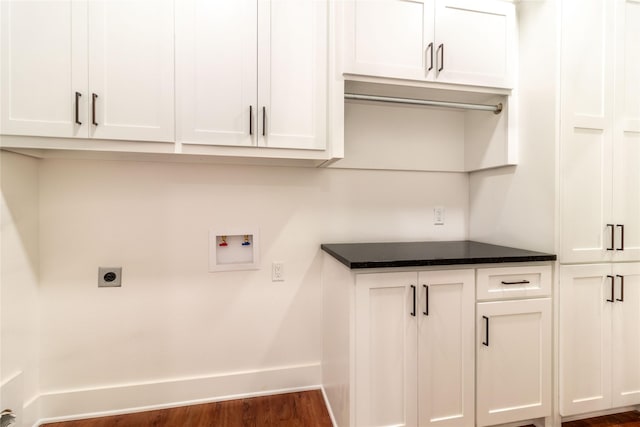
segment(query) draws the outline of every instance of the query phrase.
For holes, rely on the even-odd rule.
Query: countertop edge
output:
[[[548,262],[557,260],[557,254],[534,253],[527,255],[481,257],[459,258],[425,259],[416,259],[381,261],[355,261],[353,262],[329,248],[328,245],[321,244],[321,249],[351,270],[361,270],[379,268],[417,267],[440,266],[468,265],[487,264],[517,263],[536,262]]]

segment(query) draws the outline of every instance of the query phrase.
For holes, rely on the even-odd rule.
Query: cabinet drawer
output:
[[[529,297],[546,296],[551,295],[551,280],[552,270],[550,265],[545,265],[541,266],[508,267],[500,268],[486,268],[477,270],[477,300],[483,300],[503,299]]]

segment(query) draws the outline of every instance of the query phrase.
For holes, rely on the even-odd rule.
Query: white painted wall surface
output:
[[[40,161],[40,219],[42,327],[41,358],[42,417],[52,417],[213,398],[232,394],[320,384],[321,347],[321,242],[424,240],[455,240],[468,238],[468,178],[467,174],[387,171],[343,170],[113,161],[50,160]],[[246,226],[260,229],[261,270],[208,273],[208,231]],[[122,266],[122,288],[97,288],[98,266]],[[284,262],[285,282],[271,282],[271,262]],[[445,225],[433,226],[433,206],[446,207]]]
[[[557,2],[549,1],[518,2],[519,47],[518,120],[519,155],[518,166],[470,173],[470,214],[469,233],[472,240],[542,251],[555,252],[556,179],[557,102],[558,61]]]
[[[0,151],[0,185],[2,196],[0,207],[0,383],[0,406],[4,409],[8,407],[21,414],[22,404],[27,403],[38,395],[38,351],[39,343],[38,290],[38,269],[39,261],[38,236],[38,161],[26,156]],[[30,418],[33,414],[25,413],[25,418]]]

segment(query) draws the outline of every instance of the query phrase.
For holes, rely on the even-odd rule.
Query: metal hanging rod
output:
[[[345,93],[344,96],[345,99],[372,101],[403,104],[419,105],[461,109],[474,110],[491,111],[495,114],[501,114],[503,107],[502,102],[495,105],[476,104],[452,102],[427,100],[391,97],[381,96],[365,95]]]

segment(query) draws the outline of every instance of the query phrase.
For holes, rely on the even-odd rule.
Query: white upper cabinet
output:
[[[637,77],[640,73],[640,59],[636,53],[640,47],[640,3],[629,0],[610,1],[606,0],[568,0],[562,2],[563,14],[561,142],[561,259],[562,263],[640,260],[640,171],[637,166],[640,162],[640,84]]]
[[[352,0],[345,5],[345,72],[353,74],[494,87],[511,88],[513,84],[514,57],[516,42],[516,25],[515,8],[512,3],[495,0]]]
[[[173,141],[173,0],[130,0],[117,2],[96,0],[92,1],[7,1],[2,3],[2,134],[163,141]]]
[[[90,136],[103,139],[123,139],[161,141],[174,141],[174,113],[173,0],[133,0],[121,1],[93,0],[88,3],[89,53],[89,92],[86,99],[90,102]]]
[[[183,0],[176,3],[176,62],[177,140],[186,143],[196,143],[239,146],[250,146],[256,144],[257,126],[257,2],[249,0],[228,1],[222,0]]]
[[[186,0],[177,3],[176,12],[177,100],[178,141],[185,144],[200,144],[312,149],[323,150],[326,146],[328,2],[305,0],[220,1]]]
[[[86,71],[76,67],[77,56],[83,54],[83,44],[78,45],[75,30],[82,29],[76,23],[74,17],[78,5],[76,1],[1,1],[0,45],[1,75],[1,134],[73,137],[80,128],[75,119],[75,90],[84,90],[78,102],[83,103],[87,97],[86,88],[76,89],[75,81],[86,76]],[[87,114],[84,108],[78,114]]]

